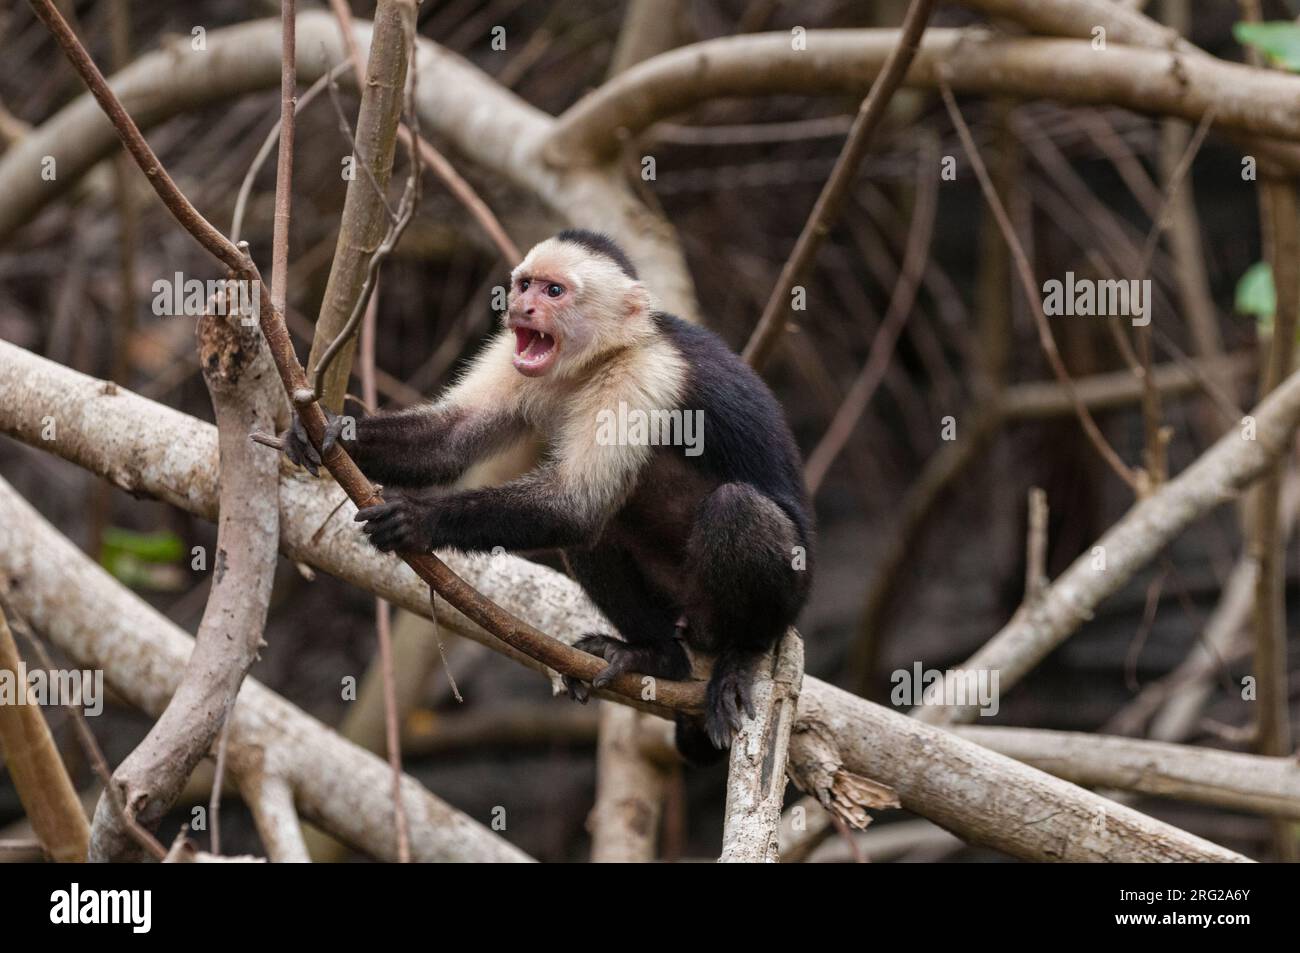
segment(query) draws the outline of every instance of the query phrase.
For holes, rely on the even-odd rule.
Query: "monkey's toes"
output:
[[[615,646],[625,644],[610,636],[599,633],[592,633],[582,637],[574,643],[574,647],[586,653],[604,659],[609,659],[607,652],[611,645]]]
[[[619,674],[637,668],[639,654],[625,642],[603,634],[592,634],[581,639],[574,645],[588,653],[605,659],[608,663],[605,668],[592,679],[591,685],[597,689],[605,689]]]
[[[755,716],[752,693],[752,675],[740,668],[729,668],[715,674],[709,683],[706,694],[705,730],[714,746],[721,750],[729,748],[735,734],[740,728],[743,720],[742,712],[751,718]]]
[[[317,476],[319,468],[322,462],[319,453],[311,443],[300,417],[295,413],[289,430],[283,435],[282,442],[284,453],[292,463],[306,468],[313,476]]]
[[[585,682],[567,675],[564,675],[562,680],[567,692],[569,698],[581,704],[586,704],[590,696],[590,688]]]

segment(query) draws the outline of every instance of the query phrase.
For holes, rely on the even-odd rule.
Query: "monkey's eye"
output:
[[[556,298],[560,297],[564,293],[564,289],[562,285],[555,283],[553,283],[547,286],[546,292],[549,297]]]
[[[530,286],[530,279],[524,278],[519,280],[519,289],[521,292],[527,290]]]

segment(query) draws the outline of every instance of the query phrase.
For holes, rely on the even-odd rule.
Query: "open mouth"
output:
[[[513,360],[515,367],[522,373],[528,376],[538,376],[546,372],[557,353],[556,338],[541,331],[527,326],[515,326],[513,330],[516,338],[516,348]]]

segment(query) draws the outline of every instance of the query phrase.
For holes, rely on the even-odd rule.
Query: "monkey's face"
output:
[[[630,342],[641,324],[649,298],[641,284],[624,276],[613,262],[584,248],[552,239],[537,245],[513,272],[506,326],[514,335],[513,367],[528,377],[568,377],[579,373],[598,357]]]
[[[552,371],[568,341],[566,331],[570,324],[567,313],[570,309],[574,295],[570,276],[563,274],[519,274],[514,280],[506,324],[515,337],[514,367],[528,377],[541,377]]]

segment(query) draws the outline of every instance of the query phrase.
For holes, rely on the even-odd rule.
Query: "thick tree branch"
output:
[[[1130,791],[1295,820],[1300,819],[1300,764],[1292,757],[1270,757],[1138,739],[1073,732],[998,727],[964,726],[955,729],[961,736],[1080,785]]]
[[[347,186],[337,242],[307,365],[318,386],[317,397],[328,410],[341,414],[356,343],[352,318],[356,315],[363,285],[370,283],[370,267],[392,226],[384,193],[390,181],[415,26],[415,0],[381,0],[377,5],[372,37],[353,141],[353,160],[357,168]]]
[[[1094,50],[1091,43],[1073,39],[1001,38],[980,30],[928,29],[904,82],[908,87],[935,88],[942,65],[955,92],[1026,98],[1049,98],[1071,104],[1110,104],[1142,112],[1199,121],[1210,107],[1216,108],[1216,125],[1242,132],[1300,141],[1300,115],[1289,107],[1300,92],[1300,79],[1196,54],[1109,44],[1104,51]],[[793,50],[788,32],[722,38],[689,45],[647,60],[588,94],[560,117],[550,134],[545,156],[554,163],[590,161],[609,155],[618,142],[699,103],[720,97],[786,94],[860,94],[883,68],[899,37],[895,30],[810,30],[805,51]]]
[[[221,479],[217,544],[208,567],[214,578],[196,640],[196,649],[172,701],[145,738],[114,772],[113,781],[133,818],[146,829],[154,829],[180,793],[197,763],[206,756],[226,721],[241,684],[260,649],[272,588],[279,536],[278,461],[247,441],[249,428],[273,426],[279,390],[273,366],[255,326],[244,327],[240,315],[206,316],[199,321],[199,359],[213,402],[217,423]],[[91,859],[113,860],[136,855],[136,843],[106,795],[97,807],[92,833]]]

